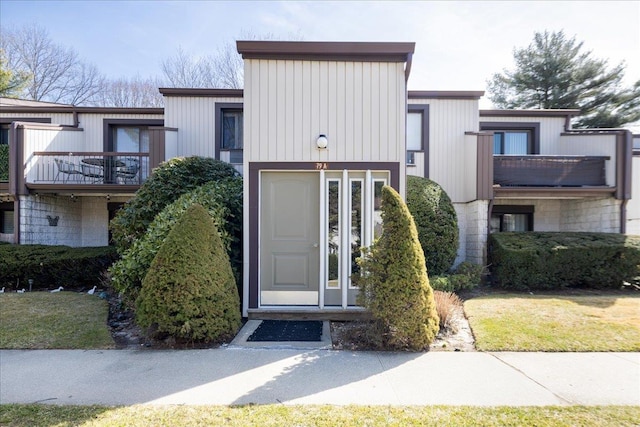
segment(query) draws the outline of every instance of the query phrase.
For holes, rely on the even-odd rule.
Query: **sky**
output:
[[[494,73],[513,68],[513,49],[526,47],[531,43],[535,32],[563,30],[566,35],[584,43],[583,48],[595,58],[608,60],[611,67],[623,61],[626,65],[626,87],[640,78],[640,1],[446,1],[124,1],[34,1],[0,0],[0,27],[9,28],[34,23],[44,26],[56,43],[75,49],[83,60],[94,64],[106,77],[161,76],[161,62],[174,54],[179,47],[193,56],[213,55],[219,47],[252,34],[258,37],[268,35],[279,40],[328,41],[371,41],[416,42],[416,47],[408,86],[409,90],[486,90],[486,82]],[[481,101],[481,108],[490,108],[490,103],[486,95]]]

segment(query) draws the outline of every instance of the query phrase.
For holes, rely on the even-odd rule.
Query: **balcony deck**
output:
[[[25,180],[24,184],[30,192],[45,193],[101,194],[133,194],[149,176],[149,153],[100,152],[35,152],[25,163]]]

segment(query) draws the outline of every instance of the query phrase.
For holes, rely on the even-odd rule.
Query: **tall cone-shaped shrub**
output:
[[[413,219],[406,205],[398,193],[392,187],[386,186],[382,188],[382,207],[383,233],[360,261],[361,273],[354,279],[360,288],[359,303],[371,311],[374,321],[374,326],[382,335],[380,343],[387,349],[424,350],[433,341],[439,329],[439,321],[433,294],[426,271],[424,256]]]
[[[228,256],[214,223],[207,211],[200,204],[194,204],[188,208],[177,222],[158,251],[143,281],[141,291],[136,303],[136,320],[140,326],[151,328],[156,336],[169,335],[181,341],[194,342],[219,342],[231,337],[236,333],[240,325],[239,298]]]

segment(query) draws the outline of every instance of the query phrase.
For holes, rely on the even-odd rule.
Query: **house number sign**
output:
[[[327,170],[328,168],[328,163],[327,163],[320,162],[316,163],[316,170]]]

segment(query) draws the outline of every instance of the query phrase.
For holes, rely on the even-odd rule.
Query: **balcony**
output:
[[[610,156],[573,156],[551,155],[493,155],[494,185],[505,187],[583,187],[588,186],[593,187],[606,186],[606,161],[610,160]]]
[[[135,192],[147,178],[150,172],[149,154],[134,152],[87,152],[35,151],[25,161],[25,179],[24,184],[29,191],[44,193],[62,193],[66,192],[83,193],[93,193],[126,194]]]

